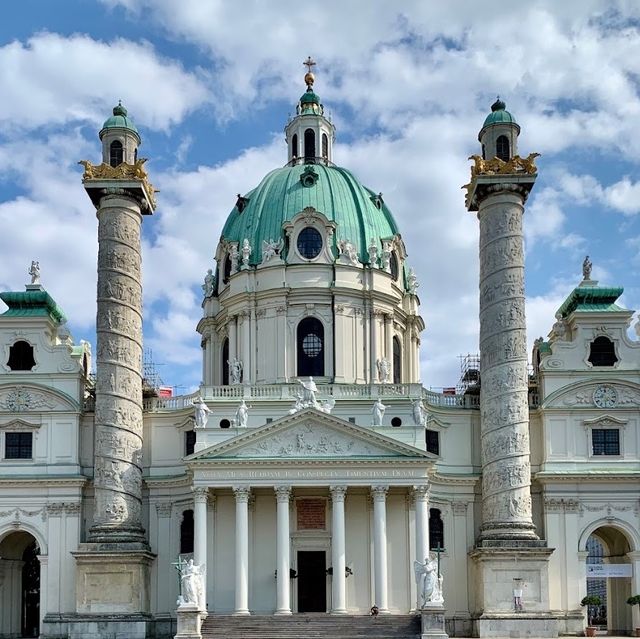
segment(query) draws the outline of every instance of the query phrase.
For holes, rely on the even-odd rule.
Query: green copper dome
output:
[[[246,237],[252,248],[250,263],[257,266],[261,261],[262,242],[284,238],[283,224],[307,207],[312,207],[337,225],[333,240],[334,255],[338,255],[337,244],[340,240],[349,240],[355,247],[361,262],[368,263],[368,247],[372,237],[381,251],[381,238],[389,239],[398,233],[397,224],[380,196],[364,186],[345,168],[320,164],[301,164],[277,169],[266,175],[257,187],[240,199],[242,211],[236,206],[231,212],[222,231],[222,239],[241,244]]]
[[[491,107],[491,112],[484,121],[483,128],[491,124],[508,123],[517,124],[515,118],[510,112],[506,111],[506,103],[498,98],[495,103]]]
[[[138,135],[138,131],[134,123],[127,115],[127,109],[120,103],[113,108],[113,115],[105,121],[100,132],[101,138],[103,133],[106,129],[117,128],[124,128],[130,130]]]
[[[311,103],[320,104],[320,99],[318,95],[310,88],[300,97],[300,103],[303,104]]]

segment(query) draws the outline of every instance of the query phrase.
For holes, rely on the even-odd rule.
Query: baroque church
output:
[[[413,623],[428,603],[439,603],[448,636],[550,637],[582,634],[587,622],[613,634],[628,634],[640,625],[640,610],[625,601],[640,591],[640,339],[628,336],[633,313],[617,304],[623,289],[593,281],[588,257],[574,287],[529,355],[526,347],[523,235],[527,197],[537,178],[535,155],[518,155],[519,124],[499,99],[481,126],[464,204],[479,219],[480,356],[468,358],[460,387],[440,394],[426,389],[420,380],[420,336],[423,329],[417,279],[388,201],[333,161],[335,127],[325,113],[309,70],[305,90],[285,128],[287,157],[252,190],[239,196],[226,221],[203,287],[202,316],[196,328],[202,345],[202,384],[192,395],[163,397],[146,382],[142,365],[141,224],[154,225],[155,192],[137,151],[142,137],[122,104],[100,129],[101,162],[84,161],[82,184],[97,215],[97,340],[94,345],[72,338],[62,309],[42,285],[37,261],[25,290],[0,293],[7,308],[0,316],[0,638],[35,637],[87,639],[260,636],[260,628],[324,622],[334,636],[349,636],[347,628],[390,629],[399,637],[438,636]],[[180,570],[191,561],[201,574],[199,595],[192,602],[199,619],[190,630],[175,624],[185,597]],[[437,562],[443,601],[427,602],[415,573],[427,558]],[[590,615],[580,604],[587,593],[602,598]],[[249,627],[255,634],[232,634]]]

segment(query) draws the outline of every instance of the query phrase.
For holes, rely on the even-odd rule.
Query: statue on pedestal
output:
[[[242,380],[242,376],[243,364],[238,358],[234,358],[232,361],[228,361],[229,369],[230,376],[232,384],[240,384]]]
[[[313,382],[313,377],[309,377],[307,382],[300,379],[299,381],[303,388],[302,402],[305,408],[318,408],[318,403],[315,394],[318,390],[316,385],[314,381]]]
[[[583,262],[582,268],[583,276],[583,280],[591,280],[591,274],[593,265],[587,254]]]
[[[373,419],[373,426],[382,426],[382,422],[383,420],[386,407],[378,397],[372,409]]]
[[[29,271],[29,275],[31,276],[31,284],[36,285],[40,284],[40,267],[38,261],[32,261]]]
[[[246,404],[244,398],[240,404],[236,412],[236,426],[240,428],[246,428],[248,419],[248,412],[249,408]]]
[[[202,286],[204,297],[207,298],[213,296],[214,292],[214,287],[215,277],[213,273],[212,269],[208,269],[204,279],[204,283]]]
[[[194,409],[195,427],[197,429],[201,429],[205,428],[208,420],[208,416],[211,411],[206,404],[202,398],[199,396],[193,400]]]
[[[414,568],[417,585],[419,605],[422,607],[429,604],[443,604],[444,601],[442,591],[443,578],[439,573],[438,562],[434,559],[427,557],[423,564],[419,561],[414,561]]]
[[[177,606],[182,607],[188,605],[196,605],[201,610],[205,610],[204,599],[203,566],[194,564],[193,559],[189,559],[186,563],[179,560],[175,565],[180,575],[180,595],[177,601]]]
[[[389,360],[385,358],[378,358],[376,364],[377,366],[379,382],[382,383],[387,383],[390,381],[391,365]]]

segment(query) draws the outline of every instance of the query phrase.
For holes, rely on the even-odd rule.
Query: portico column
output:
[[[242,327],[242,353],[243,375],[243,382],[249,385],[252,381],[251,376],[252,367],[251,356],[251,323],[249,311],[243,311],[241,315]]]
[[[388,612],[387,581],[387,545],[386,522],[386,495],[388,490],[388,486],[377,485],[371,488],[374,510],[374,580],[375,590],[374,603],[378,607],[380,612]]]
[[[277,574],[277,592],[276,609],[275,614],[280,615],[291,615],[290,598],[290,540],[289,507],[291,492],[291,487],[282,485],[274,487],[277,503],[277,554],[276,558]]]
[[[346,614],[346,576],[345,511],[345,498],[347,490],[347,486],[331,486],[330,490],[332,498],[332,567],[333,571],[332,580],[332,614]]]
[[[233,487],[236,503],[236,540],[235,601],[235,615],[250,615],[248,607],[248,556],[249,552],[248,541],[248,503],[250,495],[250,487]]]
[[[415,523],[416,559],[423,563],[429,552],[429,533],[428,524],[429,512],[428,503],[429,485],[413,486],[413,493],[415,501]]]
[[[229,362],[232,363],[237,356],[237,316],[234,315],[230,317],[228,326],[229,330]],[[223,368],[225,363],[227,362],[223,362]]]
[[[632,565],[632,571],[631,589],[633,594],[640,593],[640,551],[632,551],[626,554],[626,555]],[[632,628],[636,628],[640,627],[640,606],[635,605],[631,606],[632,612]]]
[[[207,551],[207,508],[208,488],[204,487],[197,487],[193,489],[194,497],[194,547],[193,560],[195,564],[201,567],[201,572],[203,576],[203,582],[205,594],[205,601],[200,602],[202,607],[206,607],[206,586],[207,582],[206,575]]]

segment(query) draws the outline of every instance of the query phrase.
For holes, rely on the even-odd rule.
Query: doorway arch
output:
[[[586,595],[598,595],[603,603],[595,612],[594,624],[611,635],[627,635],[632,629],[632,607],[626,604],[626,600],[633,594],[633,570],[629,554],[636,549],[635,539],[622,522],[603,520],[592,525],[582,533],[579,549],[587,551],[586,566]],[[596,573],[603,571],[601,576]]]
[[[4,610],[0,620],[0,635],[20,637],[38,637],[40,628],[40,597],[41,589],[40,578],[41,574],[39,556],[41,552],[41,546],[32,534],[24,530],[10,532],[0,539],[0,579],[5,585],[0,607]]]

